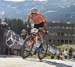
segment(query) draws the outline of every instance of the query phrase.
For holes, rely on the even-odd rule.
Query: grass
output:
[[[66,49],[68,49],[72,48],[74,52],[75,50],[75,44],[64,44],[56,47],[61,48],[62,51]]]

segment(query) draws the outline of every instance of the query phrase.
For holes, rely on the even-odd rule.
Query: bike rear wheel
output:
[[[45,56],[46,58],[48,48],[48,44],[46,43],[44,43],[40,45],[38,52],[38,57],[41,61]]]
[[[28,57],[32,54],[31,53],[34,43],[31,42],[31,38],[33,37],[29,36],[31,37],[26,38],[24,44],[21,49],[21,55],[23,59]],[[29,43],[33,43],[32,44],[29,48]]]

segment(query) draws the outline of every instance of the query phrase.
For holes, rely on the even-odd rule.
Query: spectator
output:
[[[64,58],[67,59],[68,55],[67,49],[65,50],[64,51]]]
[[[63,53],[61,51],[60,55],[60,59],[63,60]]]
[[[74,61],[75,59],[75,51],[73,55]]]
[[[72,48],[70,48],[68,53],[69,57],[69,59],[72,59],[73,53]]]
[[[60,58],[60,54],[58,54],[57,57],[58,61]]]
[[[23,30],[22,28],[21,35],[25,41],[26,35],[27,37],[27,32],[24,28]]]

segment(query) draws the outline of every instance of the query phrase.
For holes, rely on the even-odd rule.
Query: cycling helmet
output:
[[[22,29],[22,32],[26,33],[27,32],[26,29]]]
[[[31,11],[31,13],[37,13],[38,12],[37,8],[32,8]]]

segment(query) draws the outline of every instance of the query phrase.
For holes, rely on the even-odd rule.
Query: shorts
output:
[[[43,27],[44,27],[44,22],[43,22],[39,24],[34,24],[34,28],[40,29],[38,28]]]

